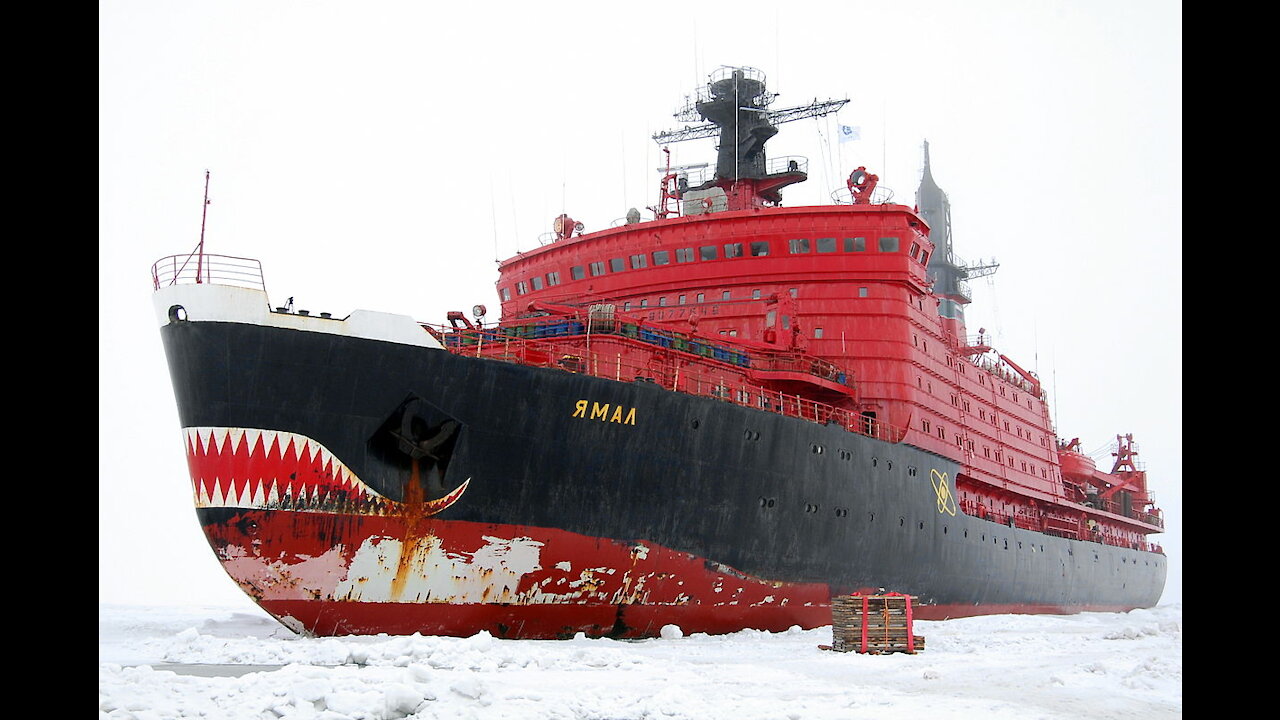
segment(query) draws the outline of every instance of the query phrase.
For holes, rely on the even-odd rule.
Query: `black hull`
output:
[[[825,584],[832,594],[881,589],[909,594],[946,616],[995,612],[1064,612],[1151,607],[1160,599],[1167,565],[1161,554],[1057,537],[967,516],[954,507],[956,463],[934,454],[798,419],[669,391],[648,383],[620,381],[459,356],[440,350],[338,335],[227,322],[173,322],[161,328],[183,427],[267,428],[304,435],[324,445],[368,485],[391,500],[404,500],[414,463],[398,446],[394,434],[412,427],[451,430],[420,462],[428,495],[437,496],[470,479],[463,498],[435,516],[443,521],[550,528],[589,537],[649,542],[773,582]],[[215,524],[227,510],[203,510],[202,521]]]

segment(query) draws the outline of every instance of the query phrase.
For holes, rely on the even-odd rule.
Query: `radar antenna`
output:
[[[807,179],[807,162],[802,158],[779,158],[777,163],[767,164],[764,144],[777,133],[776,124],[833,113],[845,105],[849,99],[816,101],[807,105],[777,110],[767,109],[778,95],[767,91],[764,74],[755,68],[723,66],[712,73],[706,86],[698,90],[673,117],[685,121],[706,120],[704,124],[654,134],[653,139],[660,144],[719,136],[719,148],[715,177],[699,186],[688,189],[696,200],[713,200],[707,205],[718,210],[736,210],[781,202],[780,188]],[[679,197],[687,200],[683,191]]]

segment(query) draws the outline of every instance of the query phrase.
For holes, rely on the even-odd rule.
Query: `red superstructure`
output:
[[[695,106],[720,134],[721,152],[715,175],[696,185],[687,172],[667,171],[653,220],[642,222],[634,210],[625,225],[586,234],[569,216],[557,217],[553,241],[501,263],[498,285],[502,317],[498,328],[478,329],[456,313],[448,345],[453,350],[623,379],[643,378],[668,388],[826,422],[936,453],[960,464],[955,502],[967,514],[1030,530],[1133,548],[1152,549],[1145,536],[1163,530],[1160,513],[1152,504],[1131,437],[1120,437],[1116,466],[1107,474],[1056,435],[1039,378],[987,344],[983,331],[969,338],[962,309],[970,301],[965,280],[994,270],[995,264],[966,266],[951,253],[947,197],[933,182],[927,156],[916,208],[877,200],[877,178],[861,166],[849,175],[847,204],[782,208],[778,188],[807,178],[801,157],[765,161],[762,143],[777,130],[768,123],[828,112],[844,102],[826,103],[769,114],[762,74],[749,68],[725,68],[711,80]],[[656,136],[660,141],[705,137],[687,131]],[[740,108],[741,128],[725,108]]]

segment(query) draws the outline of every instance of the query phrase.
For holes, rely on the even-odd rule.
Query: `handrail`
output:
[[[977,500],[971,499],[961,499],[958,503],[961,510],[967,515],[1003,525],[1066,537],[1072,539],[1096,542],[1107,545],[1163,553],[1160,546],[1145,540],[1130,540],[1116,534],[1104,524],[1097,525],[1103,530],[1085,530],[1080,527],[1078,519],[1068,518],[1029,509],[1021,508],[1011,515],[997,508],[989,507]]]
[[[265,285],[260,261],[255,259],[209,254],[170,255],[157,261],[152,268],[153,289],[158,290],[164,287],[183,284],[213,284],[247,288],[265,291]]]
[[[513,336],[502,332],[511,328],[467,329],[423,324],[427,330],[444,337],[447,350],[459,355],[492,359],[535,367],[556,368],[610,379],[652,383],[668,389],[692,395],[711,398],[822,424],[838,425],[851,432],[897,443],[905,438],[906,430],[875,419],[866,418],[856,412],[746,382],[746,365],[736,365],[719,360],[744,377],[736,382],[683,368],[673,371],[669,377],[663,371],[654,369],[649,363],[639,364],[623,358],[620,352],[610,356],[599,349],[615,343],[622,346],[648,344],[642,338],[623,333],[595,333],[600,320],[593,323],[592,342],[595,346],[589,351],[581,344],[586,335],[566,332],[554,339]],[[703,360],[718,360],[714,356],[706,355]]]
[[[679,331],[654,327],[621,319],[596,317],[590,320],[590,335],[621,335],[663,347],[758,371],[781,371],[802,373],[843,385],[851,385],[852,381],[845,370],[832,362],[804,354],[781,351],[748,350]],[[501,330],[491,331],[516,337],[536,339],[586,334],[585,320],[575,316],[556,318],[549,322],[543,320],[503,326]]]
[[[1007,369],[1003,363],[981,355],[974,355],[969,358],[970,362],[976,367],[999,377],[1008,383],[1017,387],[1041,400],[1045,399],[1045,391],[1043,386],[1037,393],[1023,377]]]

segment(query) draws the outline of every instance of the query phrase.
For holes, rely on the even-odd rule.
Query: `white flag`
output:
[[[840,125],[839,128],[840,141],[841,143],[860,139],[860,127],[844,125]]]

